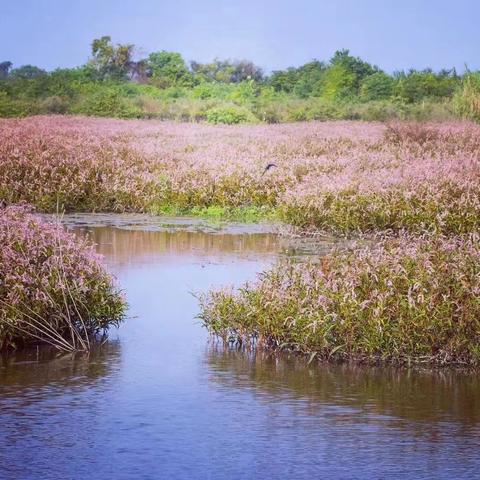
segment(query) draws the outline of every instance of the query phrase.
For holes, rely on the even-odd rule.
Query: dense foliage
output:
[[[274,123],[304,120],[351,119],[377,120],[394,119],[443,119],[455,116],[479,120],[479,73],[469,72],[459,76],[454,69],[435,72],[431,70],[400,72],[391,75],[344,50],[337,51],[328,62],[314,60],[302,66],[265,74],[260,67],[247,60],[232,61],[216,59],[210,63],[186,62],[179,53],[164,51],[151,52],[146,58],[135,59],[133,44],[115,45],[107,35],[92,42],[91,58],[85,65],[72,69],[59,69],[49,72],[29,64],[15,69],[10,61],[0,62],[0,116],[11,117],[50,113],[71,113],[120,118],[154,118],[193,121],[204,120],[215,123],[262,122]]]
[[[92,247],[81,241],[58,224],[45,222],[33,215],[23,206],[13,206],[0,209],[0,319],[0,350],[28,343],[48,343],[64,351],[81,349],[88,350],[93,337],[100,332],[105,331],[112,325],[116,325],[122,320],[125,307],[125,302],[112,282],[110,275],[105,271]]]

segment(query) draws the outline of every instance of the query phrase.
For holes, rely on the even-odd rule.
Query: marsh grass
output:
[[[435,236],[412,236],[403,234],[398,238],[383,239],[375,246],[361,246],[327,255],[318,263],[298,264],[287,262],[261,274],[258,283],[245,286],[237,292],[224,290],[212,292],[201,298],[202,312],[200,316],[205,326],[228,343],[291,351],[308,355],[309,359],[351,360],[367,362],[422,363],[441,365],[480,365],[480,241],[477,234],[453,237]]]
[[[0,238],[2,245],[0,256],[0,349],[6,349],[34,343],[46,343],[62,351],[89,351],[93,342],[104,337],[110,326],[117,326],[122,321],[126,303],[91,247],[64,230],[59,224],[43,222],[29,212],[26,207],[9,207],[0,211]]]
[[[203,321],[213,332],[235,341],[292,350],[324,358],[479,364],[478,310],[478,233],[480,225],[480,126],[468,122],[406,123],[317,122],[282,125],[205,125],[106,120],[57,116],[0,121],[0,200],[8,204],[27,201],[43,211],[139,212],[200,215],[215,219],[249,220],[279,219],[303,232],[326,232],[348,236],[384,232],[401,235],[381,242],[372,250],[358,249],[324,258],[323,267],[283,265],[265,274],[257,287],[247,287],[238,295],[215,293],[204,302]],[[0,340],[11,345],[29,333],[45,339],[53,332],[38,333],[38,322],[48,319],[70,346],[87,346],[85,338],[120,320],[124,306],[109,279],[82,246],[59,250],[68,239],[61,235],[57,246],[52,235],[46,239],[48,255],[39,251],[29,232],[51,231],[26,217],[17,230],[25,237],[17,237],[0,264],[7,281],[0,285]],[[12,230],[6,222],[4,232],[9,243]],[[76,271],[74,265],[84,265],[91,273]],[[17,246],[27,240],[24,254]],[[278,165],[265,174],[266,164]]]
[[[284,125],[218,126],[60,117],[40,117],[21,120],[0,120],[0,199],[9,204],[25,201],[44,212],[67,211],[174,213],[256,220],[274,217],[296,226],[345,234],[384,230],[460,234],[478,230],[480,214],[480,128],[474,124],[453,122],[440,124],[395,122],[386,126],[356,122],[309,123]],[[278,166],[264,174],[265,164],[273,163]]]

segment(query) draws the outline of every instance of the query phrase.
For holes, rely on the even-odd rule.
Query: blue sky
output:
[[[480,2],[475,0],[316,0],[245,0],[241,1],[197,0],[162,1],[158,0],[0,0],[0,60],[11,60],[15,65],[32,64],[48,69],[81,65],[88,59],[92,38],[109,34],[115,42],[135,43],[140,55],[162,49],[178,51],[188,60],[209,61],[215,57],[236,59],[247,58],[262,66],[266,71],[304,63],[314,58],[328,59],[336,49],[344,48],[390,72],[403,69],[431,67],[435,69],[454,66],[462,72],[466,62],[470,69],[480,69]]]

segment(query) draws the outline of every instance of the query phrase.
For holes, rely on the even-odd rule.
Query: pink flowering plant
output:
[[[122,319],[126,304],[121,294],[102,265],[99,257],[89,245],[65,230],[58,223],[47,223],[31,213],[26,206],[12,206],[0,210],[0,318],[0,349],[33,343],[45,343],[53,345],[63,351],[88,350],[93,339],[113,325],[117,326]]]
[[[261,281],[236,293],[214,292],[203,301],[202,319],[212,332],[238,341],[302,352],[321,358],[428,362],[439,364],[480,364],[479,330],[480,126],[470,122],[419,123],[317,122],[270,125],[219,125],[57,116],[40,116],[21,119],[0,119],[0,200],[10,206],[25,201],[46,212],[83,211],[217,214],[225,215],[249,212],[255,220],[269,215],[306,231],[346,234],[388,234],[377,245],[336,253],[323,259],[321,265],[283,265],[263,274]],[[0,292],[0,342],[11,345],[19,338],[50,338],[52,331],[41,334],[36,330],[40,316],[70,342],[80,343],[76,331],[89,336],[120,319],[125,305],[90,249],[57,227],[45,225],[20,208],[11,207],[2,212],[3,243]]]
[[[400,123],[387,126],[377,123],[355,122],[315,122],[277,125],[235,125],[181,124],[169,122],[52,116],[0,120],[0,198],[11,204],[25,200],[43,211],[79,211],[209,213],[253,212],[256,217],[275,215],[288,224],[345,234],[383,230],[419,232],[466,233],[478,230],[480,219],[480,126],[465,122],[418,124]],[[265,172],[267,164],[276,165]]]
[[[202,298],[202,321],[213,333],[232,343],[308,354],[311,358],[376,362],[480,365],[480,239],[477,233],[452,237],[436,236],[413,237],[402,233],[398,238],[381,240],[374,246],[359,246],[346,251],[338,251],[322,258],[320,262],[304,264],[282,264],[260,275],[258,282],[252,285],[248,284],[237,292],[225,290],[215,291]]]

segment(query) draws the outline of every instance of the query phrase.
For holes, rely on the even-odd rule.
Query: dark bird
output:
[[[277,168],[277,165],[273,163],[269,163],[265,168],[262,174],[262,176],[268,171],[272,168]]]

